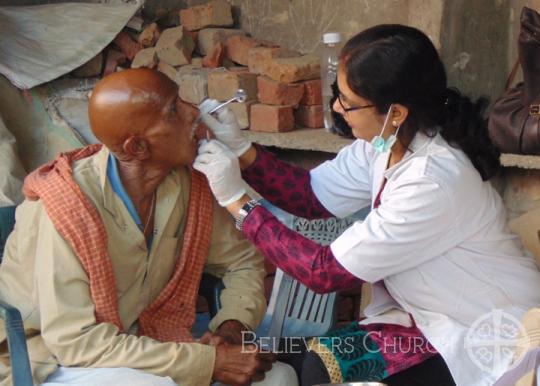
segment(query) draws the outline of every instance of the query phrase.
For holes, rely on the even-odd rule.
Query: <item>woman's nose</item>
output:
[[[342,107],[337,97],[336,99],[333,103],[332,108],[335,112],[341,114],[342,116],[345,112]]]

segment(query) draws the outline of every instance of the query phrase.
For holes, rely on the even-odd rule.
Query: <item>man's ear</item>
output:
[[[397,104],[393,104],[392,111],[391,121],[393,121],[397,122],[399,126],[400,125],[407,119],[409,113],[409,109],[405,106],[400,104],[395,103]]]
[[[124,153],[129,156],[140,161],[148,159],[150,156],[150,152],[149,145],[148,141],[144,138],[137,136],[129,136],[124,142],[122,146]]]

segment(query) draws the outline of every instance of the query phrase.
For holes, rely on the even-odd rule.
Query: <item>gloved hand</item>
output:
[[[244,136],[232,111],[227,107],[220,109],[217,113],[217,118],[207,113],[209,111],[220,104],[219,102],[213,99],[206,99],[199,107],[202,120],[212,131],[217,139],[227,146],[238,158],[250,148],[251,144]]]
[[[246,192],[244,181],[242,179],[238,158],[227,147],[217,140],[202,140],[193,167],[197,170],[205,174],[209,182],[210,187],[216,199],[221,206],[225,207],[241,198]]]

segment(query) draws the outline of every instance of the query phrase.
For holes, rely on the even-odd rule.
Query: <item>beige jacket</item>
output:
[[[168,376],[183,386],[201,386],[210,384],[216,351],[213,347],[196,343],[162,343],[149,338],[136,336],[138,315],[158,296],[172,274],[176,257],[181,246],[189,194],[189,171],[182,168],[171,173],[158,188],[155,218],[155,233],[151,251],[147,250],[144,238],[119,197],[114,193],[106,176],[108,150],[104,148],[93,156],[77,162],[74,168],[74,175],[81,188],[94,203],[101,215],[108,233],[108,247],[115,273],[120,318],[128,333],[120,333],[114,325],[107,323],[96,324],[92,299],[89,292],[89,280],[76,255],[56,231],[40,202],[25,201],[17,210],[15,230],[8,239],[3,262],[0,267],[0,298],[16,306],[21,312],[25,327],[35,383],[42,383],[59,365],[78,367],[127,367],[139,369],[161,376]],[[204,270],[223,278],[226,287],[221,296],[223,307],[209,325],[212,330],[228,319],[236,319],[253,328],[258,325],[265,311],[263,288],[264,271],[262,258],[251,245],[235,228],[230,215],[216,203],[214,207],[214,220],[210,250]],[[0,385],[11,385],[9,361],[4,345],[0,346],[0,376]],[[0,342],[6,341],[5,329],[0,325]]]

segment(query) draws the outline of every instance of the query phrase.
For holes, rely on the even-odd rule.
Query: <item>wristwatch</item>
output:
[[[261,205],[259,201],[252,199],[245,203],[239,211],[238,216],[235,220],[235,224],[237,229],[241,231],[242,231],[243,223],[248,214],[257,206]]]

